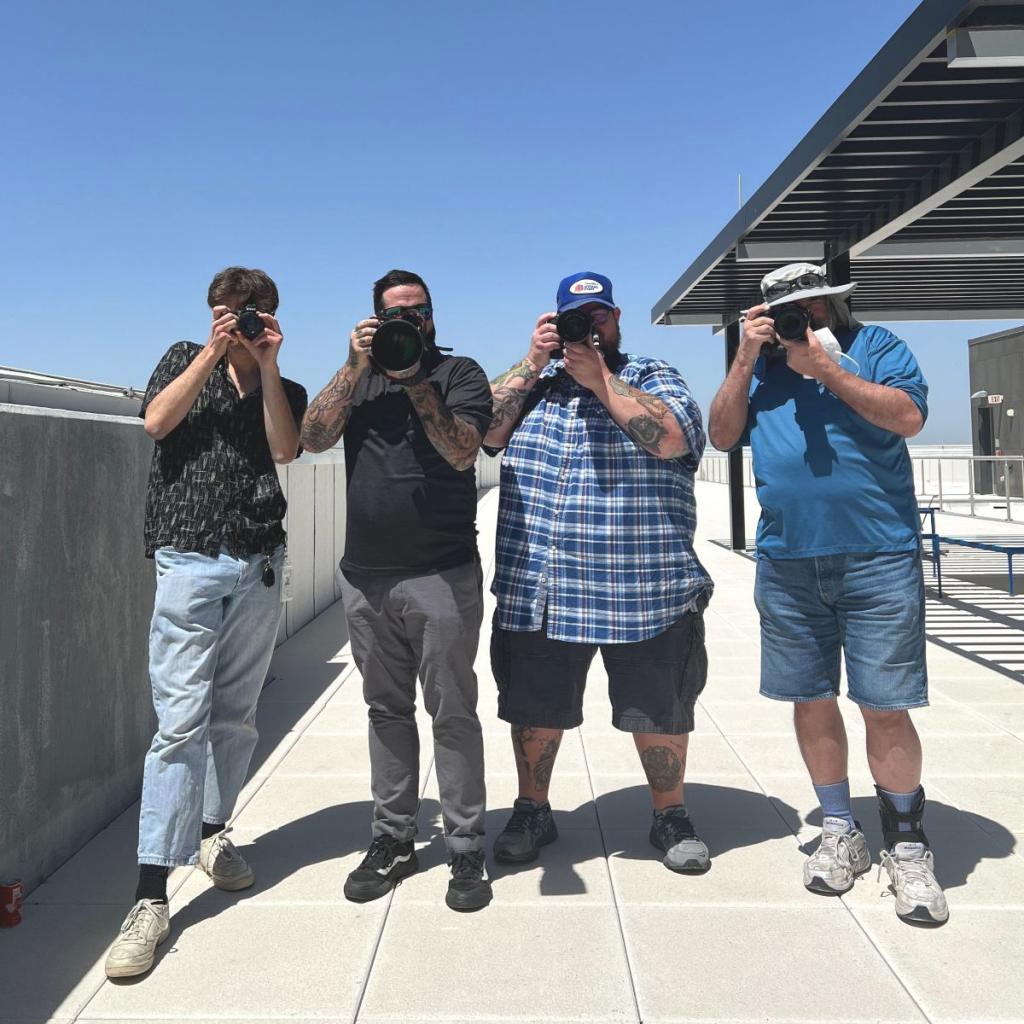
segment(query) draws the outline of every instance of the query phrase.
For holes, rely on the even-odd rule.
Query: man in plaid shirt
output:
[[[691,546],[695,525],[693,477],[706,441],[698,408],[680,374],[662,361],[620,353],[619,309],[614,304],[611,281],[599,274],[585,271],[563,279],[557,293],[558,314],[577,309],[590,317],[590,338],[562,346],[552,312],[539,317],[526,358],[492,382],[495,414],[484,443],[491,451],[507,447],[502,467],[494,593],[498,596],[491,645],[492,669],[499,688],[499,717],[510,723],[519,783],[513,815],[493,846],[497,861],[522,862],[537,858],[538,848],[558,838],[547,794],[563,730],[580,726],[587,670],[599,647],[608,674],[613,726],[632,735],[651,790],[654,813],[650,837],[672,871],[706,871],[711,861],[687,814],[683,794],[688,735],[694,727],[694,706],[707,675],[703,612],[714,586]]]

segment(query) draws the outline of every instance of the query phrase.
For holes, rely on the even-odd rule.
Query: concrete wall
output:
[[[138,796],[143,756],[154,729],[148,673],[147,642],[154,587],[152,562],[144,558],[142,539],[145,493],[152,447],[138,419],[0,405],[0,691],[0,878],[21,877],[29,888],[41,881]],[[336,599],[334,569],[340,557],[344,522],[344,468],[340,451],[302,459],[280,470],[289,503],[288,526],[294,597],[286,606],[278,642],[293,634]]]

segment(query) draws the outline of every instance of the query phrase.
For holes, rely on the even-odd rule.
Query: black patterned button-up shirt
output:
[[[287,507],[266,437],[261,388],[240,397],[227,371],[227,360],[222,359],[208,378],[192,408],[178,426],[155,445],[147,492],[145,526],[145,555],[151,558],[157,548],[165,546],[215,557],[223,543],[236,556],[270,552],[286,540],[282,520]],[[143,418],[151,400],[184,371],[203,348],[196,343],[182,341],[170,346],[151,376],[140,413]],[[307,402],[306,390],[291,380],[281,379],[297,425],[301,423]]]

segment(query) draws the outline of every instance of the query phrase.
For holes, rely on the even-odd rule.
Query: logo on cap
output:
[[[592,294],[601,293],[604,289],[600,282],[590,279],[582,279],[572,284],[569,289],[571,294]]]

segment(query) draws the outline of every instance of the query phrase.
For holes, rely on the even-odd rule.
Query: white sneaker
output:
[[[845,894],[853,887],[856,877],[869,869],[871,860],[863,832],[850,826],[848,821],[842,818],[828,816],[824,818],[820,844],[816,851],[805,860],[803,872],[805,888],[815,893],[832,896]]]
[[[228,837],[229,829],[224,830],[202,841],[198,861],[199,866],[211,879],[217,888],[228,891],[237,891],[253,886],[255,873]]]
[[[941,887],[934,875],[934,858],[932,852],[919,842],[897,842],[892,851],[882,851],[879,869],[879,878],[883,867],[888,871],[891,891],[896,895],[895,909],[898,916],[903,920],[918,923],[938,925],[948,920],[949,913],[947,902]]]
[[[105,962],[106,975],[112,978],[137,976],[144,973],[152,967],[157,946],[167,938],[170,932],[169,908],[166,902],[143,899],[136,903],[121,926],[120,934],[111,947]]]

